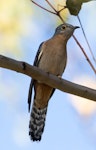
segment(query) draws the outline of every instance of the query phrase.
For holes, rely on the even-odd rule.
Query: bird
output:
[[[37,52],[33,65],[44,71],[47,73],[53,74],[54,75],[58,77],[61,77],[65,69],[67,61],[67,55],[66,46],[68,39],[72,36],[75,29],[79,28],[78,26],[74,26],[67,23],[63,23],[57,27],[53,36],[49,39],[41,43]],[[34,79],[31,79],[29,90],[28,99],[28,104],[29,112],[30,112],[32,93],[32,89],[34,89],[34,95],[31,113],[30,113],[29,132],[30,139],[33,141],[39,141],[41,140],[44,129],[47,111],[48,105],[48,103],[55,90],[55,89]]]

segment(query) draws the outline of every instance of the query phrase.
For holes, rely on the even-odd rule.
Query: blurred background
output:
[[[27,98],[28,96],[28,90],[30,82],[30,77],[24,75],[7,69],[0,68],[0,149],[3,150],[9,149],[12,150],[29,150],[36,149],[34,150],[49,149],[61,150],[65,149],[68,150],[72,149],[77,150],[96,150],[96,103],[89,100],[85,99],[75,96],[56,90],[54,94],[49,103],[45,129],[42,138],[41,142],[32,142],[28,134],[29,130],[29,121],[30,115],[28,112]],[[58,17],[45,11],[41,9],[35,5],[29,0],[0,0],[0,54],[5,56],[32,64],[40,43],[50,38],[54,33],[55,29],[58,25],[62,23]],[[96,76],[91,68],[88,63],[80,49],[72,37],[68,42],[67,45],[68,60],[66,69],[63,75],[64,79],[96,89]],[[96,56],[96,19],[95,21],[96,13],[96,1],[91,1],[93,2],[84,3],[81,10],[79,14],[82,24],[91,47],[93,51],[95,58]],[[81,29],[77,29],[74,34],[77,38],[88,55],[96,69],[96,65],[93,60],[86,43]],[[62,13],[62,16],[66,22],[71,24],[80,26],[77,17],[73,16],[69,14],[68,10],[64,10]],[[51,0],[52,5],[57,9],[65,5],[65,0]],[[43,0],[38,0],[38,3],[47,8],[51,10],[47,3]]]

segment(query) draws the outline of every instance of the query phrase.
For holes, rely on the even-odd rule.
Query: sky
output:
[[[39,142],[32,142],[28,134],[29,130],[29,123],[30,115],[28,112],[28,108],[27,101],[29,84],[31,79],[27,76],[7,69],[0,68],[0,117],[1,121],[0,126],[0,148],[3,150],[9,149],[27,150],[36,149],[34,150],[49,149],[61,150],[65,149],[68,150],[72,149],[77,150],[96,150],[96,103],[79,97],[56,90],[49,103],[44,132],[42,136],[42,140]],[[46,40],[52,37],[54,33],[57,26],[62,23],[59,18],[39,8],[33,4],[29,1],[21,0],[2,0],[0,6],[0,54],[22,61],[32,64],[34,60],[36,53],[41,42]],[[72,37],[68,42],[67,45],[68,60],[66,69],[63,75],[63,78],[72,82],[73,82],[96,89],[96,76],[87,61],[80,49]],[[96,13],[96,1],[83,4],[82,9],[79,14],[83,27],[95,57],[96,57],[96,53],[95,49],[96,41],[95,42],[96,36],[96,19],[95,21]],[[84,48],[90,59],[96,68],[96,64],[95,64],[89,51],[83,35],[81,29],[77,29],[74,34]],[[66,22],[75,25],[80,26],[77,17],[70,15],[65,9],[62,14]],[[37,1],[50,10],[50,7],[43,1]],[[52,3],[57,9],[57,1],[53,0]],[[63,0],[58,0],[58,3],[62,5]]]

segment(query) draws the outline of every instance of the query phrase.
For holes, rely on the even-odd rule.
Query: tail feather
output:
[[[36,141],[40,141],[41,139],[42,134],[44,129],[46,116],[47,111],[47,107],[46,107],[42,109],[35,108],[37,107],[34,105],[33,106],[30,118],[29,129],[29,134],[31,138],[31,140]]]

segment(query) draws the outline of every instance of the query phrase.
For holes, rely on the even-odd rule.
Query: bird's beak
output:
[[[75,26],[74,29],[74,30],[81,27],[78,26]]]

